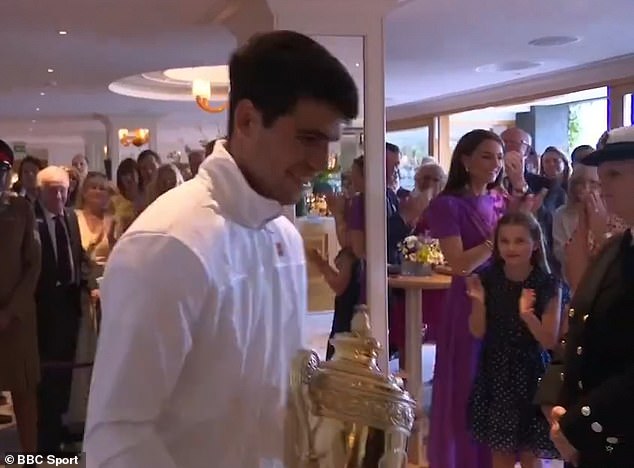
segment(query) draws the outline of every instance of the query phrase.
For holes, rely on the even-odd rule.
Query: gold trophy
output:
[[[291,389],[300,425],[300,468],[404,468],[407,463],[406,445],[414,422],[416,403],[403,388],[402,379],[382,374],[376,363],[377,353],[381,346],[370,334],[369,317],[366,306],[358,306],[353,318],[350,333],[339,333],[330,341],[336,349],[332,361],[321,362],[315,351],[301,350],[295,360],[291,372]]]

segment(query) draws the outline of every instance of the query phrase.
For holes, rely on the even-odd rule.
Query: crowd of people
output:
[[[100,305],[97,279],[102,276],[112,248],[140,213],[162,194],[192,178],[204,157],[204,151],[191,152],[188,165],[162,164],[158,154],[150,150],[141,151],[137,159],[124,159],[117,169],[115,187],[104,173],[89,170],[84,155],[75,155],[70,166],[48,166],[30,155],[15,164],[13,151],[6,142],[0,141],[2,188],[2,240],[3,276],[0,299],[4,312],[3,330],[2,351],[3,360],[0,372],[0,388],[11,392],[17,428],[23,450],[29,452],[39,449],[52,454],[65,445],[69,449],[82,436],[100,318]]]
[[[83,450],[88,468],[184,467],[295,467],[304,454],[289,393],[290,366],[302,344],[307,297],[306,267],[303,240],[282,209],[300,201],[305,185],[328,168],[329,143],[339,139],[342,125],[358,116],[359,98],[354,79],[336,58],[311,38],[288,30],[257,34],[234,52],[229,62],[231,89],[227,138],[215,142],[207,158],[196,154],[191,165],[192,180],[149,150],[118,165],[116,191],[102,174],[87,171],[86,161],[78,157],[73,168],[42,167],[32,158],[23,159],[14,191],[2,191],[0,214],[2,272],[0,286],[0,387],[12,393],[22,451],[56,454],[66,440],[73,397],[87,410]],[[540,458],[562,458],[578,468],[624,468],[634,460],[634,345],[632,224],[634,213],[630,199],[634,184],[634,127],[608,131],[597,147],[576,149],[570,163],[563,152],[550,147],[537,163],[525,164],[531,152],[531,136],[515,127],[498,134],[476,129],[463,136],[455,147],[447,177],[435,163],[420,166],[412,193],[398,189],[399,148],[386,144],[387,259],[392,264],[399,264],[398,244],[407,234],[424,232],[437,239],[453,275],[449,292],[437,298],[436,363],[428,450],[431,468],[508,468],[519,460],[525,468],[537,466]],[[348,330],[354,305],[365,302],[365,247],[364,158],[357,158],[350,172],[350,196],[330,196],[341,249],[334,268],[317,252],[309,252],[337,294],[333,332]],[[402,360],[402,292],[394,290],[389,297],[391,340]],[[10,146],[0,141],[1,188],[9,187],[14,159]],[[89,391],[79,372],[93,364],[90,333],[100,331]]]
[[[539,466],[540,460],[562,457],[550,437],[550,409],[535,402],[539,384],[567,331],[571,298],[594,256],[601,252],[610,239],[628,230],[630,224],[621,218],[623,210],[610,209],[596,166],[582,163],[602,152],[586,145],[574,149],[570,158],[556,147],[549,147],[530,165],[531,135],[518,128],[508,128],[500,136],[486,130],[475,130],[464,135],[455,147],[448,175],[434,161],[426,161],[417,169],[415,189],[411,192],[398,186],[399,148],[389,142],[386,146],[388,240],[387,253],[390,263],[399,264],[398,243],[410,234],[437,238],[454,279],[448,292],[423,291],[426,323],[422,325],[427,340],[436,343],[436,354],[429,440],[429,459],[432,467],[461,468],[512,468],[518,460],[524,468]],[[350,190],[328,199],[337,224],[338,239],[342,247],[333,267],[315,251],[309,254],[337,295],[331,334],[348,331],[355,305],[365,303],[364,197],[363,156],[354,161],[349,174]],[[404,308],[402,290],[389,291],[389,334],[391,357],[399,359],[400,368],[404,370]],[[327,359],[333,356],[329,345]]]

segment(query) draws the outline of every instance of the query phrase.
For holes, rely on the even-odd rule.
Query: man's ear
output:
[[[251,136],[254,130],[261,126],[261,114],[255,107],[251,101],[247,99],[240,100],[234,109],[234,119],[235,131],[240,134],[247,137]]]

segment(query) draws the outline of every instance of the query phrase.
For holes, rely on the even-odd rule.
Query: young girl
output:
[[[318,250],[312,249],[307,252],[307,257],[318,269],[330,287],[336,295],[335,300],[333,321],[329,340],[339,333],[351,331],[351,321],[354,313],[355,307],[359,303],[360,291],[360,262],[349,247],[344,247],[334,259],[335,267],[334,269]],[[334,353],[334,347],[328,341],[326,359],[330,360]]]
[[[519,456],[522,468],[541,467],[539,458],[555,458],[559,455],[549,439],[549,426],[539,407],[533,403],[533,398],[549,360],[547,349],[552,349],[558,340],[561,300],[559,281],[551,274],[546,259],[540,226],[532,215],[519,212],[505,215],[499,221],[495,235],[493,263],[478,275],[470,277],[467,282],[468,294],[472,301],[472,311],[469,317],[469,327],[472,334],[483,341],[478,368],[469,403],[468,423],[474,438],[492,449],[493,468],[513,468]]]

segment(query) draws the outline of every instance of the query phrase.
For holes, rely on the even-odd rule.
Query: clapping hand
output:
[[[485,300],[485,292],[482,284],[480,279],[478,275],[471,275],[466,278],[466,283],[467,295],[474,301],[484,304]]]
[[[560,406],[555,406],[551,412],[551,416],[549,419],[551,426],[550,433],[550,437],[560,454],[564,460],[571,463],[577,467],[579,454],[577,450],[568,440],[561,430],[560,425],[560,420],[566,414],[566,409]]]
[[[504,156],[505,173],[513,186],[519,188],[524,184],[524,158],[518,151],[508,151]]]
[[[523,289],[519,301],[519,311],[520,317],[524,320],[529,317],[534,315],[534,310],[536,298],[535,291],[532,289]]]
[[[410,196],[400,202],[399,207],[399,214],[404,221],[411,226],[416,223],[429,203],[429,199],[425,196]]]
[[[587,219],[588,228],[593,234],[597,240],[601,239],[606,233],[608,224],[608,212],[602,199],[597,192],[591,192],[585,200],[585,212]]]

